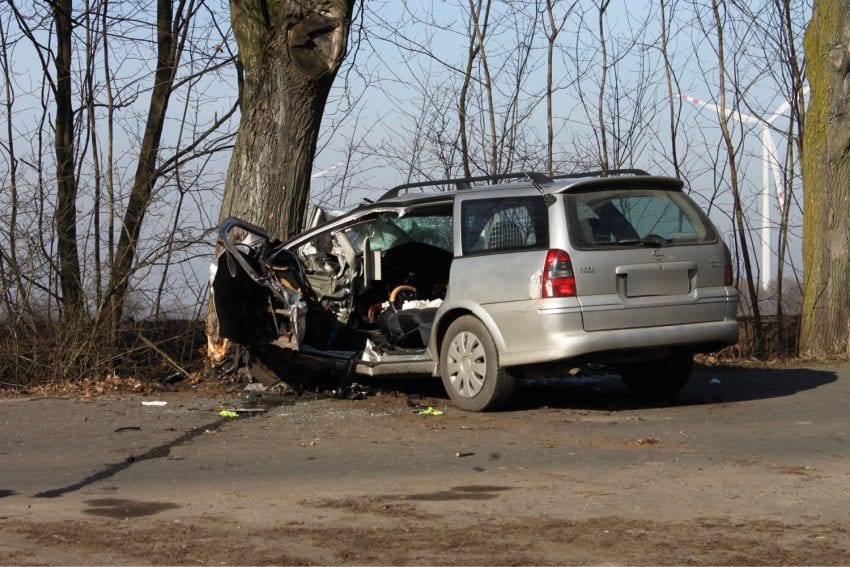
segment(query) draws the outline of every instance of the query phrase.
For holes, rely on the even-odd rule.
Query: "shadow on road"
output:
[[[640,400],[629,392],[616,374],[579,375],[575,377],[526,380],[520,382],[514,401],[507,411],[526,410],[544,407],[571,409],[587,409],[611,411],[658,407],[682,406],[718,403],[732,403],[788,396],[834,382],[838,378],[834,371],[799,368],[757,368],[727,367],[720,370],[709,368],[695,371],[686,387],[674,397],[661,400]],[[370,386],[386,390],[395,390],[408,396],[433,398],[449,402],[439,379],[398,377],[372,380],[368,382]]]
[[[514,409],[529,409],[542,406],[562,408],[607,410],[611,411],[642,408],[696,405],[716,403],[732,403],[788,396],[834,382],[837,378],[836,372],[801,368],[773,368],[757,369],[732,367],[721,370],[706,369],[694,372],[685,388],[677,394],[669,398],[657,400],[643,400],[635,397],[623,384],[617,374],[611,374],[563,379],[533,380],[522,384]]]

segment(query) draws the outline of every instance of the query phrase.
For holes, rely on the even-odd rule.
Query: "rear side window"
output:
[[[639,244],[648,237],[652,239],[661,238],[667,245],[688,244],[713,241],[717,238],[707,218],[689,198],[680,192],[657,190],[612,190],[567,194],[564,199],[570,224],[569,229],[572,241],[582,247],[594,248],[603,246]]]
[[[487,252],[520,250],[525,249],[547,249],[549,244],[548,231],[548,213],[542,197],[535,196],[531,197],[473,200],[461,202],[461,225],[462,251],[464,255]]]

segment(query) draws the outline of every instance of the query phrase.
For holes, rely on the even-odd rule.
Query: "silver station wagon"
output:
[[[554,176],[525,173],[409,184],[393,188],[376,201],[324,221],[284,243],[272,239],[263,229],[233,217],[221,223],[219,234],[222,250],[211,272],[213,304],[219,320],[221,336],[228,339],[237,364],[262,383],[271,383],[300,367],[322,368],[347,375],[423,374],[440,377],[454,405],[468,411],[498,410],[509,402],[518,379],[531,375],[567,376],[567,370],[583,363],[603,363],[615,368],[631,391],[643,396],[664,396],[677,392],[690,377],[694,353],[716,351],[738,341],[737,302],[729,251],[704,213],[682,190],[682,181],[633,169]]]

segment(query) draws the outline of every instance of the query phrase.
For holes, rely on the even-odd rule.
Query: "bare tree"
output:
[[[74,111],[72,105],[72,94],[71,71],[73,22],[72,17],[72,0],[58,0],[52,5],[56,36],[55,81],[51,81],[56,103],[55,137],[57,192],[55,219],[59,260],[59,276],[62,292],[63,317],[67,323],[76,323],[81,319],[84,309],[76,226],[77,187],[74,154]]]
[[[791,222],[793,210],[797,219],[803,216],[796,198],[796,190],[801,184],[799,157],[803,149],[804,109],[803,105],[804,85],[803,66],[798,54],[802,40],[803,23],[799,16],[807,5],[806,1],[772,0],[761,4],[744,4],[738,7],[750,23],[759,49],[754,51],[753,64],[769,59],[775,62],[767,68],[767,75],[774,84],[778,97],[784,103],[779,107],[788,109],[790,117],[785,128],[777,128],[773,122],[764,121],[764,127],[769,128],[784,140],[785,156],[781,164],[775,164],[781,175],[781,185],[777,188],[780,216],[778,225],[777,260],[777,273],[775,289],[775,306],[778,324],[776,352],[783,354],[791,350],[786,330],[792,323],[786,322],[786,292],[795,297],[803,293],[799,270],[794,265],[794,258],[788,254],[789,238],[794,237]],[[749,114],[761,113],[747,104]],[[790,282],[795,282],[796,289],[789,289],[785,286]],[[790,265],[791,277],[786,280],[786,268]],[[791,315],[795,320],[799,312],[795,310]]]
[[[486,6],[483,4],[484,0],[477,0],[477,5],[470,0],[470,26],[472,30],[469,34],[469,43],[465,71],[458,104],[459,128],[461,148],[461,157],[463,165],[463,172],[465,177],[471,177],[469,133],[467,125],[468,95],[470,86],[473,81],[475,65],[483,47],[481,38],[485,37],[488,30],[491,1],[487,0]]]
[[[554,9],[557,0],[546,0],[546,13],[548,26],[546,30],[547,47],[546,78],[546,99],[547,145],[546,172],[551,176],[554,172],[553,154],[554,146],[553,104],[554,86],[553,76],[554,70],[554,63],[553,59],[557,38],[577,4],[576,0],[566,9],[560,19],[556,20]]]
[[[659,0],[660,13],[659,14],[661,30],[660,45],[661,53],[663,58],[669,108],[670,130],[670,142],[671,160],[676,178],[682,178],[678,153],[678,108],[674,99],[674,93],[679,92],[680,88],[673,86],[678,83],[668,50],[670,39],[668,0]],[[671,13],[674,9],[675,0],[669,5]]]
[[[0,280],[3,300],[0,333],[15,337],[11,351],[0,352],[0,374],[10,372],[14,380],[69,378],[82,374],[99,375],[114,367],[120,355],[119,338],[127,339],[128,315],[164,314],[158,291],[167,289],[168,267],[191,261],[203,247],[212,221],[203,219],[204,197],[185,207],[186,198],[217,184],[201,181],[209,174],[210,157],[233,146],[228,126],[236,108],[233,101],[222,107],[220,95],[205,94],[202,87],[234,61],[227,54],[227,28],[217,28],[212,0],[159,0],[155,13],[143,6],[122,1],[90,0],[82,6],[70,0],[46,3],[35,0],[8,1],[2,4],[2,59],[6,99],[3,157],[13,165],[11,178],[3,182],[0,199],[8,229],[0,233],[0,262],[6,274]],[[169,112],[169,102],[176,94],[185,105],[182,117]],[[150,298],[133,314],[126,309],[129,296]],[[25,87],[15,90],[31,76],[42,80],[41,93]],[[216,102],[199,110],[198,99]],[[182,299],[191,302],[194,292],[185,291]],[[151,28],[157,32],[153,42],[147,41]],[[169,225],[163,211],[174,212]],[[169,128],[168,121],[181,124],[180,128]]]
[[[179,0],[175,11],[170,0],[157,0],[156,18],[157,40],[157,61],[152,92],[135,175],[124,216],[109,278],[109,285],[97,321],[106,324],[113,341],[117,341],[117,335],[137,248],[137,244],[146,212],[151,200],[154,185],[158,177],[157,160],[163,128],[175,76],[192,13],[197,9],[193,0]]]
[[[601,166],[603,171],[608,171],[609,167],[608,147],[607,138],[607,129],[605,123],[604,105],[605,99],[608,68],[609,63],[608,61],[607,44],[605,34],[605,14],[610,3],[610,0],[601,0],[597,5],[598,27],[598,36],[601,54],[601,69],[598,90],[597,116],[598,120],[598,138],[600,145],[600,150]]]
[[[723,15],[721,10],[726,8],[724,0],[712,0],[711,6],[715,27],[718,64],[719,90],[720,124],[727,153],[730,178],[730,184],[734,201],[734,213],[738,231],[738,237],[745,270],[747,287],[753,312],[754,347],[756,356],[763,356],[765,352],[763,330],[758,301],[758,293],[755,287],[742,205],[735,146],[729,126],[729,122],[732,112],[728,110],[726,95],[726,68]]]

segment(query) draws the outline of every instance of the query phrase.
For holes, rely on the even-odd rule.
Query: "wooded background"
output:
[[[753,320],[741,352],[755,356],[796,354],[796,342],[786,334],[802,311],[803,249],[811,251],[823,229],[815,227],[804,246],[803,228],[816,204],[846,214],[848,203],[807,194],[805,218],[802,203],[806,70],[821,112],[840,116],[847,40],[838,22],[847,16],[847,2],[692,0],[662,0],[641,4],[603,0],[325,1],[158,0],[155,6],[128,0],[9,0],[0,5],[0,31],[4,126],[0,139],[0,371],[3,382],[18,384],[131,371],[150,341],[186,360],[194,354],[198,337],[167,331],[168,322],[203,319],[208,266],[219,216],[236,213],[282,237],[296,233],[310,202],[335,209],[352,205],[394,184],[416,180],[528,170],[554,172],[635,167],[684,179],[687,191],[708,211],[734,252],[744,316]],[[771,274],[760,273],[764,130],[779,150],[771,170]],[[803,39],[807,24],[823,17],[825,31],[809,35],[805,51],[840,60],[830,68],[804,63]],[[846,332],[834,340],[839,348],[805,348],[820,357],[850,353]],[[833,244],[847,242],[847,224],[832,220]],[[833,264],[832,278],[847,278],[847,267],[828,255],[818,262]],[[829,326],[847,322],[848,309],[831,306]],[[812,278],[807,297],[823,306],[823,288]],[[832,77],[816,84],[810,77],[815,69]],[[812,162],[835,168],[818,153]]]

